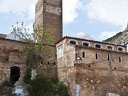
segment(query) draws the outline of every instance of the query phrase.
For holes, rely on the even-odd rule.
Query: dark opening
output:
[[[101,45],[100,44],[96,44],[95,47],[97,48],[101,48]]]
[[[85,58],[85,52],[82,52],[82,57]]]
[[[72,44],[76,45],[76,41],[70,41],[70,44]]]
[[[118,48],[119,51],[123,51],[123,48]]]
[[[20,73],[20,68],[18,67],[11,67],[10,77],[10,81],[13,85],[18,79],[19,81]]]
[[[122,58],[123,57],[119,56],[119,62],[122,62]]]
[[[108,61],[110,61],[110,54],[108,54],[108,58],[107,56]]]
[[[110,50],[112,50],[112,46],[108,46],[106,47]]]
[[[96,59],[98,59],[98,53],[95,54]]]
[[[83,43],[84,46],[89,46],[89,43]]]

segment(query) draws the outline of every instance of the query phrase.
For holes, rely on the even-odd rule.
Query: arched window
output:
[[[72,44],[77,45],[79,43],[75,40],[70,40],[69,43]]]
[[[117,49],[119,51],[124,51],[124,48],[120,46],[118,46]]]
[[[96,49],[97,48],[101,48],[102,47],[101,44],[95,44]]]
[[[107,49],[112,50],[115,48],[111,45],[107,45]]]
[[[83,40],[82,45],[86,46],[90,46],[90,43],[85,41],[84,42]]]

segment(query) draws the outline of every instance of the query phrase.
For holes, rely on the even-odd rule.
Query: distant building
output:
[[[7,38],[5,39],[17,40],[18,41],[22,41],[22,37],[15,31],[13,31],[5,37]]]

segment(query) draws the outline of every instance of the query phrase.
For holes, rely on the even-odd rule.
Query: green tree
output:
[[[21,40],[23,41],[24,39],[25,43],[24,45],[23,43],[23,49],[27,57],[27,68],[30,68],[35,75],[36,68],[40,63],[42,64],[46,64],[46,62],[47,62],[50,57],[51,59],[51,55],[53,51],[52,48],[53,50],[53,48],[51,44],[52,44],[52,38],[49,33],[50,32],[46,32],[48,31],[42,29],[42,27],[38,25],[36,29],[34,29],[35,33],[29,34],[23,23],[22,22],[21,27],[18,27],[18,23],[17,22],[17,27],[13,27],[13,32],[14,30],[17,34],[17,35],[20,39]]]

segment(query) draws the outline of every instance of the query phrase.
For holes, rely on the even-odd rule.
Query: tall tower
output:
[[[36,2],[35,17],[35,22],[34,26],[36,29],[37,25],[39,25],[43,27],[43,30],[47,31],[45,32],[50,32],[50,34],[52,37],[53,41],[52,43],[54,44],[62,38],[62,0],[38,0],[37,4]]]

